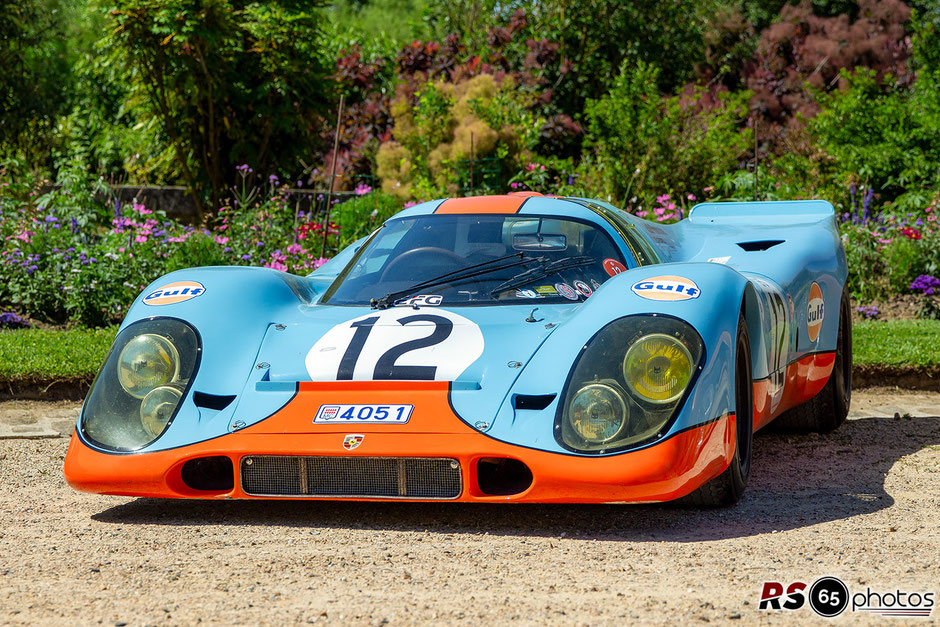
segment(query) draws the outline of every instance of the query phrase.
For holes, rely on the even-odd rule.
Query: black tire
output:
[[[838,337],[832,374],[823,389],[812,399],[785,412],[773,421],[774,428],[781,431],[804,433],[827,433],[833,431],[845,422],[850,407],[852,384],[852,337],[851,314],[848,292],[844,290],[840,304]]]
[[[722,507],[732,505],[740,499],[745,491],[750,469],[753,434],[753,391],[751,375],[751,359],[749,338],[744,315],[739,315],[735,353],[735,384],[734,388],[736,433],[734,454],[731,462],[727,469],[692,493],[680,500],[680,504],[701,507]]]

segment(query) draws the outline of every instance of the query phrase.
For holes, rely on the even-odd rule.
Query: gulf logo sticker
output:
[[[166,305],[178,303],[200,296],[206,292],[205,288],[201,283],[194,281],[180,281],[165,285],[151,292],[144,297],[142,302],[147,305]]]
[[[807,310],[807,328],[810,341],[815,342],[818,338],[824,318],[825,310],[824,302],[821,290],[817,283],[813,282],[810,289]]]
[[[701,293],[696,283],[689,279],[679,276],[658,276],[637,282],[631,288],[634,293],[646,299],[658,301],[679,301],[699,298]]]

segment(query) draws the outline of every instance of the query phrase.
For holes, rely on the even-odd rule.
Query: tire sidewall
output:
[[[731,463],[732,487],[737,499],[744,491],[749,477],[753,436],[753,393],[751,381],[751,359],[749,338],[745,319],[742,315],[739,320],[736,343],[734,376],[735,380],[735,452]]]

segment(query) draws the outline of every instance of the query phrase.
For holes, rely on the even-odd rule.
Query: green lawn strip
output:
[[[59,379],[92,378],[104,360],[117,331],[117,327],[96,329],[79,328],[67,330],[33,329],[17,330],[0,330],[0,380],[8,382],[35,381],[39,382]]]
[[[50,381],[58,379],[92,378],[104,360],[116,332],[116,327],[100,329],[79,328],[67,330],[30,329],[24,330],[0,330],[0,381]],[[854,365],[897,366],[934,369],[940,367],[940,321],[920,320],[902,320],[898,321],[863,321],[853,325]]]
[[[856,366],[866,365],[905,366],[935,369],[940,365],[940,320],[896,320],[894,321],[862,321],[853,325],[853,362]]]

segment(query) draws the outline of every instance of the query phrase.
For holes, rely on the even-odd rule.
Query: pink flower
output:
[[[215,235],[213,239],[217,244],[224,245],[228,243],[230,238],[219,235]]]
[[[663,204],[670,200],[670,196],[669,194],[665,194],[657,197],[657,201],[661,204]]]
[[[710,186],[703,188],[703,192],[710,192],[714,190],[714,187]]]
[[[696,196],[694,194],[690,193],[686,196],[689,201],[693,201],[697,200]]]
[[[322,257],[313,261],[313,267],[314,269],[318,268],[322,266],[330,260],[327,258]]]
[[[298,255],[306,251],[298,244],[290,244],[286,249],[286,253],[293,255]]]
[[[420,203],[417,202],[419,201],[409,201],[404,204],[404,208],[406,209],[415,206]]]
[[[532,171],[536,168],[536,164],[531,162],[526,165],[526,171]]]
[[[278,261],[270,261],[263,264],[263,267],[270,268],[280,271],[286,271],[287,269],[286,265]]]
[[[139,235],[135,236],[134,241],[137,243],[145,243],[149,240],[146,236],[142,235]]]
[[[370,193],[372,190],[372,188],[364,183],[357,186],[353,192],[357,195],[364,195]]]
[[[135,203],[133,205],[133,210],[136,211],[142,215],[148,215],[153,213],[153,211],[146,209],[144,205]]]

